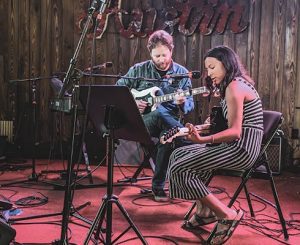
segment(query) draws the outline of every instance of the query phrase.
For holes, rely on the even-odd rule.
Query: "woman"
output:
[[[170,162],[168,171],[170,194],[170,198],[177,198],[189,200],[196,200],[197,207],[196,212],[189,221],[185,223],[186,228],[192,228],[218,221],[217,226],[217,231],[212,240],[212,244],[220,244],[226,242],[230,237],[242,218],[243,214],[242,210],[236,210],[229,208],[218,199],[210,192],[205,184],[206,180],[211,176],[212,171],[219,168],[223,168],[237,170],[247,169],[253,165],[258,156],[262,139],[263,135],[263,117],[261,101],[258,94],[253,86],[253,81],[246,73],[235,52],[231,49],[225,46],[218,46],[208,51],[204,58],[205,67],[207,72],[207,76],[220,91],[222,111],[224,116],[228,122],[228,128],[215,134],[207,136],[201,136],[193,125],[188,123],[189,133],[188,139],[197,144],[182,147],[175,150],[170,157]],[[213,143],[221,143],[217,145],[203,147],[203,144],[211,144]]]

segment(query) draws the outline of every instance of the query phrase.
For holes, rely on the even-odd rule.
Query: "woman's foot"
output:
[[[196,213],[188,220],[184,221],[183,225],[182,223],[182,228],[187,229],[193,229],[216,222],[218,220],[216,216],[215,216],[213,212],[211,212],[207,214],[198,213],[200,214]]]
[[[244,214],[242,210],[238,210],[237,212],[231,212],[226,218],[219,220],[215,228],[216,230],[210,242],[210,244],[224,244],[232,235],[238,225],[242,219]]]

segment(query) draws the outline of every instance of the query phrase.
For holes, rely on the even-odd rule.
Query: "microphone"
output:
[[[188,78],[199,79],[201,76],[201,72],[199,71],[190,71],[190,72],[183,74],[171,74],[163,76],[163,78],[169,79],[173,78],[174,79],[179,79]]]
[[[85,71],[86,72],[97,70],[109,68],[113,66],[113,63],[111,62],[106,62],[102,64],[101,64],[91,67],[86,68]]]

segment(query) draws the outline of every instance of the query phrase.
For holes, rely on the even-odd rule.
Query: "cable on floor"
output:
[[[27,208],[40,206],[44,205],[48,203],[48,197],[44,195],[40,192],[37,192],[43,197],[34,196],[30,196],[18,199],[15,203],[16,205],[21,206],[24,208]]]

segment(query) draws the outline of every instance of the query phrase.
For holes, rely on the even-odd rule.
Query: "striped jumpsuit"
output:
[[[170,157],[169,167],[168,172],[170,197],[189,200],[195,200],[207,196],[210,192],[205,184],[206,180],[211,176],[213,170],[220,168],[239,170],[246,169],[252,166],[257,158],[259,153],[263,134],[263,117],[261,101],[256,91],[253,86],[240,77],[238,80],[245,83],[255,91],[257,98],[247,102],[244,102],[243,111],[242,133],[239,140],[232,142],[222,143],[216,146],[204,146],[200,144],[195,144],[187,146],[184,146],[175,150]],[[222,110],[224,117],[227,118],[227,109],[226,100],[221,101]]]

